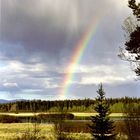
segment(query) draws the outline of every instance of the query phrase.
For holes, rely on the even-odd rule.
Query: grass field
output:
[[[21,137],[24,134],[28,132],[28,133],[33,131],[33,124],[29,123],[0,123],[0,140],[16,140],[17,137]],[[41,136],[44,138],[40,140],[57,140],[56,135],[57,137],[56,132],[54,128],[54,125],[52,124],[39,124],[38,128],[40,129],[39,136]],[[65,133],[67,137],[71,138],[71,140],[91,140],[92,138],[91,134],[89,133],[82,132],[82,131],[79,133],[74,130],[74,132],[64,132],[64,135]],[[125,136],[123,135],[120,137],[118,134],[118,139],[116,140],[126,140]],[[74,125],[72,124],[71,124],[72,126]],[[118,125],[120,126],[119,123]]]
[[[20,116],[22,117],[26,116],[24,117],[31,116],[42,114],[50,114],[48,113],[0,113],[0,115],[8,115],[20,117]],[[84,113],[74,112],[70,112],[75,116],[81,116],[88,117],[93,116],[98,114],[96,113]],[[110,117],[122,117],[125,115],[122,113],[112,113],[111,112]],[[56,111],[55,113],[57,113]]]
[[[33,125],[29,123],[10,123],[12,124],[6,123],[0,123],[0,140],[11,140],[17,138],[15,137],[20,137],[21,135],[30,131],[32,131],[33,127]],[[43,135],[47,138],[49,134],[50,139],[54,139],[54,136],[53,131],[54,133],[53,125],[48,125],[50,124],[46,125],[42,124],[38,127],[41,129],[41,135]]]
[[[83,116],[88,117],[97,115],[97,113],[80,113],[74,112],[76,113],[72,112],[73,115],[76,116]],[[110,117],[123,117],[125,115],[122,113],[112,113],[111,112]]]
[[[0,123],[0,140],[13,140],[17,138],[17,137],[21,137],[24,134],[28,132],[33,130],[33,124],[29,123],[10,123],[12,124],[6,123]],[[54,129],[54,125],[50,124],[41,124],[38,126],[41,131],[40,130],[40,134],[42,137],[43,135],[46,140],[56,140],[56,134]],[[67,135],[75,140],[80,140],[84,139],[85,140],[89,140],[91,139],[91,135],[88,133],[68,133]]]
[[[0,140],[14,140],[18,137],[20,137],[24,134],[28,132],[32,132],[33,130],[33,124],[31,123],[0,123]],[[91,136],[87,127],[87,122],[79,122],[73,121],[75,122],[65,122],[65,124],[63,130],[64,133],[73,140],[91,140],[92,137]],[[38,128],[40,129],[40,133],[39,134],[45,138],[44,140],[56,140],[56,132],[54,128],[54,124],[38,124]],[[19,117],[31,117],[35,115],[34,113],[17,113],[19,114],[13,113],[0,113],[0,115],[7,115]],[[88,117],[98,114],[96,113],[83,113],[71,112],[75,117],[80,118],[84,117]],[[113,113],[109,115],[112,117],[122,117],[124,116],[123,113]],[[119,129],[115,132],[120,132],[120,124],[117,124],[117,129]],[[43,114],[50,114],[48,113],[36,113],[36,115]],[[117,121],[116,123],[118,123]],[[40,139],[42,140],[44,139]]]

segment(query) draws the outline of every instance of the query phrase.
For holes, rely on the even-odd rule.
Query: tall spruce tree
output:
[[[103,89],[102,84],[100,84],[99,87],[98,92],[97,90],[98,95],[96,99],[96,103],[95,104],[94,109],[98,114],[96,116],[92,116],[91,119],[92,122],[90,126],[89,124],[90,130],[91,128],[91,133],[93,137],[93,140],[114,140],[115,138],[115,134],[113,134],[114,130],[115,125],[114,127],[113,122],[114,121],[111,121],[109,117],[110,111],[109,106],[106,101],[105,98],[105,93]]]

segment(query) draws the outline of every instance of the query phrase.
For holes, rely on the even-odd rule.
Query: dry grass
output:
[[[7,115],[12,116],[16,116],[19,117],[17,116],[22,117],[26,117],[30,116],[39,115],[41,113],[0,113],[0,115]]]
[[[0,113],[0,115],[7,115],[21,117],[25,117],[37,115],[42,114],[50,114],[49,112],[47,113],[17,113],[19,114],[13,113]],[[74,112],[70,112],[75,116],[84,116],[85,117],[97,115],[97,113],[84,113]],[[125,115],[122,113],[111,113],[110,116],[113,117],[122,117]],[[55,114],[56,113],[51,113],[51,114]]]
[[[86,117],[93,116],[97,115],[97,113],[78,113],[76,112],[74,113],[75,112],[71,113],[75,116],[82,116]],[[123,117],[125,115],[122,113],[112,113],[111,112],[110,117]]]
[[[33,130],[33,124],[29,123],[14,123],[8,124],[10,123],[3,123],[5,124],[0,123],[0,140],[11,140],[17,137],[19,137],[23,135],[23,134]],[[41,129],[40,133],[42,135],[40,136],[45,136],[47,140],[48,137],[50,140],[54,140],[55,139],[54,135],[55,137],[54,132],[54,126],[51,124],[41,124],[39,125],[39,129]]]
[[[25,133],[26,133],[28,129],[28,132],[33,129],[33,124],[29,123],[10,123],[12,124],[6,123],[0,123],[0,140],[13,140],[18,137],[20,137]],[[56,134],[54,129],[54,125],[52,124],[40,124],[39,128],[41,129],[40,134],[40,135],[45,137],[46,139],[47,140],[56,140]],[[70,138],[74,140],[83,140],[81,139],[87,140],[91,140],[91,134],[87,133],[66,133],[66,135]]]

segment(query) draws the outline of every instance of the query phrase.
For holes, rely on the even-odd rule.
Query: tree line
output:
[[[18,101],[10,103],[0,104],[0,112],[16,112],[14,111],[21,112],[36,112],[34,111],[41,112],[45,112],[49,111],[56,112],[60,110],[75,111],[79,112],[82,111],[88,111],[93,108],[94,104],[96,104],[96,99],[89,99],[90,98],[86,99],[64,100],[44,101],[46,100],[26,100]],[[132,97],[123,97],[121,98],[109,98],[105,99],[107,104],[109,104],[111,106],[115,105],[113,104],[117,104],[122,103],[124,105],[130,103],[134,103],[139,104],[140,102],[140,98]]]

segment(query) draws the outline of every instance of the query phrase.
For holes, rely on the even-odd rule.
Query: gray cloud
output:
[[[113,42],[112,38],[116,38],[117,34],[118,37],[119,31],[115,26],[121,21],[116,21],[120,19],[114,17],[118,17],[121,11],[116,11],[118,10],[116,6],[114,7],[112,1],[108,0],[102,2],[89,0],[85,1],[77,0],[68,1],[62,0],[58,2],[55,0],[41,0],[37,2],[33,1],[21,0],[22,1],[15,0],[11,2],[8,0],[1,0],[1,7],[2,11],[1,18],[1,30],[0,28],[1,36],[1,42],[2,42],[1,46],[3,53],[10,59],[17,59],[24,62],[43,61],[48,61],[47,59],[52,62],[57,61],[61,62],[63,58],[68,59],[71,55],[72,52],[81,36],[81,34],[85,29],[87,25],[92,21],[90,20],[95,18],[95,20],[98,16],[102,16],[104,13],[104,19],[101,24],[99,33],[99,37],[103,40],[99,43],[97,40],[96,46],[101,50],[99,46],[104,45],[102,48],[104,51],[108,46],[112,46]],[[107,8],[111,6],[114,10],[114,12],[111,12],[112,9]],[[113,25],[108,27],[108,24]],[[115,33],[113,36],[112,32]],[[109,18],[106,17],[109,16]]]
[[[82,65],[86,67],[98,67],[97,71],[83,72],[75,72],[75,83],[71,86],[70,91],[72,94],[68,98],[77,97],[85,97],[85,93],[83,92],[88,92],[86,96],[92,97],[92,92],[97,86],[93,86],[85,81],[81,85],[81,80],[86,78],[86,80],[91,76],[98,80],[102,77],[104,79],[103,75],[109,75],[107,69],[101,70],[103,64],[111,68],[116,72],[110,75],[111,80],[120,77],[126,81],[125,76],[128,77],[121,71],[125,70],[128,75],[131,74],[123,66],[128,64],[121,61],[117,56],[118,46],[122,46],[124,42],[121,26],[124,19],[129,15],[130,11],[127,7],[127,0],[122,1],[110,0],[99,1],[97,0],[69,0],[71,1],[62,0],[40,0],[36,1],[32,0],[0,0],[1,5],[0,40],[0,75],[2,75],[0,81],[0,90],[5,98],[10,97],[16,98],[21,98],[25,95],[28,98],[53,98],[57,97],[58,92],[66,74],[65,70],[76,47],[79,41],[87,29],[92,20],[93,21],[99,20],[98,26],[94,35],[91,39],[90,44],[83,55],[78,68]],[[109,89],[111,94],[116,94],[119,89],[118,82],[115,88],[114,85],[108,85],[107,90]],[[124,90],[124,95],[131,94],[126,88],[128,84],[125,82],[119,81],[123,85],[119,87]],[[123,68],[121,69],[114,70],[115,64]],[[132,89],[138,86],[133,84],[132,84]],[[138,95],[137,90],[135,95]]]
[[[127,82],[129,83],[119,84],[115,85],[103,84],[103,87],[106,94],[107,99],[108,98],[110,97],[115,98],[128,96],[133,97],[139,97],[139,84],[134,82]],[[98,88],[98,85],[92,84],[88,85],[80,85],[75,87],[75,86],[71,88],[70,93],[72,94],[68,94],[72,96],[70,97],[82,98],[86,98],[84,97],[88,98],[90,98],[88,97],[93,98],[97,97],[97,92],[96,92]]]

